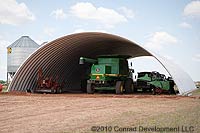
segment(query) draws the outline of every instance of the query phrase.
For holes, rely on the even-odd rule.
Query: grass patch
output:
[[[191,95],[196,96],[200,96],[200,88],[199,88],[191,93],[193,94]]]
[[[200,126],[199,128],[200,122],[200,106],[198,106],[184,110],[180,110],[175,112],[162,114],[157,116],[150,117],[146,120],[140,121],[137,125],[137,126],[150,127],[155,127],[165,128],[163,127],[175,128],[179,127],[179,128],[182,133],[182,128],[186,128],[193,127],[195,133],[196,132],[200,132]]]
[[[187,107],[182,108],[182,109],[170,112],[164,113],[160,113],[157,115],[153,115],[151,116],[147,115],[141,118],[137,118],[137,113],[139,113],[140,112],[131,111],[125,112],[119,115],[119,117],[115,118],[114,119],[109,121],[104,124],[100,124],[103,126],[109,126],[113,127],[117,126],[121,127],[125,127],[135,128],[135,126],[138,132],[139,130],[144,133],[148,132],[149,133],[155,133],[157,132],[152,130],[150,131],[144,131],[140,130],[140,127],[149,128],[155,128],[153,127],[160,128],[170,128],[173,130],[171,131],[162,131],[165,132],[184,132],[186,130],[188,131],[189,129],[194,130],[193,133],[199,133],[200,131],[200,108],[200,104],[195,104],[195,106]],[[92,133],[92,131],[87,129],[87,132]],[[200,102],[197,98],[196,100],[198,100],[195,102]],[[156,131],[159,132],[163,132],[161,131]],[[82,131],[85,132],[85,130]]]

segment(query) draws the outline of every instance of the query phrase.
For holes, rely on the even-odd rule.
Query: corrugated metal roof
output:
[[[123,54],[129,55],[134,58],[134,57],[145,56],[154,56],[165,68],[173,78],[175,82],[179,89],[181,95],[185,95],[192,91],[196,89],[194,83],[188,74],[181,69],[176,65],[172,63],[149,51],[145,49],[133,42],[121,37],[109,34],[103,33],[87,32],[89,33],[84,33],[74,34],[62,37],[55,40],[46,44],[41,47],[30,56],[19,69],[15,75],[9,87],[9,91],[25,91],[28,89],[33,89],[37,87],[37,72],[39,68],[43,68],[43,76],[59,76],[64,78],[66,82],[65,87],[66,90],[70,89],[80,89],[80,83],[82,74],[85,72],[84,68],[79,65],[79,59],[81,56],[85,57],[94,58],[100,55],[116,54],[125,55]]]
[[[23,36],[10,45],[8,47],[12,48],[17,47],[23,47],[34,48],[38,48],[39,46],[37,43],[28,36]]]

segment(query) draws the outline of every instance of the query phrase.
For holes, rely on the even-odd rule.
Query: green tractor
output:
[[[131,93],[133,92],[133,86],[132,73],[135,71],[128,68],[128,63],[127,59],[131,57],[132,56],[124,55],[102,55],[97,58],[98,59],[93,59],[81,57],[80,58],[79,64],[91,63],[90,64],[90,72],[89,77],[87,80],[87,92],[88,94],[92,94],[96,91],[115,91],[116,94]]]
[[[140,89],[142,89],[142,91],[147,91],[151,92],[151,90],[153,94],[159,94],[164,93],[175,94],[174,87],[174,82],[171,77],[165,78],[167,77],[163,74],[159,74],[161,73],[155,71],[151,72],[140,72],[138,73],[138,77],[136,83],[134,85],[134,90],[137,91]]]

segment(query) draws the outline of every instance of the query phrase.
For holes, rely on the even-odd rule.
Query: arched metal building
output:
[[[80,85],[81,77],[84,72],[85,71],[83,67],[79,65],[79,60],[80,56],[96,58],[98,55],[115,54],[131,55],[132,57],[147,56],[153,56],[162,64],[172,77],[179,89],[180,95],[185,95],[196,89],[194,83],[188,74],[183,71],[183,70],[173,63],[167,60],[160,56],[148,51],[135,43],[124,38],[114,35],[104,33],[90,32],[85,33],[81,33],[68,35],[57,39],[53,41],[48,43],[41,47],[30,56],[21,66],[18,70],[14,78],[9,87],[9,91],[25,91],[37,87],[37,72],[39,68],[43,68],[43,75],[48,76],[52,75],[57,76],[64,77],[66,81],[66,85],[65,88],[71,90],[80,90]]]

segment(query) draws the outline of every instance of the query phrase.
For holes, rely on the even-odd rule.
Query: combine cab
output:
[[[140,72],[138,73],[138,77],[136,83],[134,85],[134,90],[137,91],[141,89],[143,91],[147,91],[151,92],[151,90],[153,94],[159,94],[164,93],[175,94],[174,87],[174,82],[171,77],[165,78],[167,77],[163,74],[159,74],[161,73],[154,71],[152,72]]]
[[[131,57],[130,56],[124,55],[106,55],[104,56],[100,56],[96,59],[92,59],[81,57],[80,58],[80,63],[78,64],[83,64],[87,62],[87,63],[91,63],[91,66],[90,77],[87,81],[87,93],[91,94],[95,92],[96,91],[115,91],[117,95],[118,94],[127,93],[132,93],[133,91],[133,81],[131,77],[128,75],[132,75],[132,71],[130,71],[128,67],[128,63],[127,59]]]

